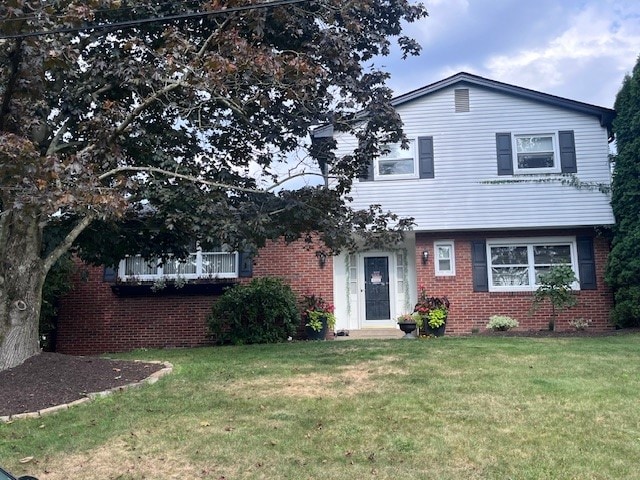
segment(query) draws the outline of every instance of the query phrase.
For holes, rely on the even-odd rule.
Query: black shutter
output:
[[[487,262],[486,247],[486,242],[483,240],[473,240],[471,243],[472,254],[473,286],[474,291],[479,292],[485,292],[489,290]]]
[[[579,236],[577,239],[577,248],[580,286],[581,290],[597,290],[595,263],[595,259],[593,242],[593,238],[588,236]]]
[[[359,177],[359,181],[373,181],[374,179],[374,171],[373,158],[366,166],[366,167],[361,170]]]
[[[253,271],[253,258],[251,254],[242,251],[239,255],[239,270],[238,275],[242,278],[252,277]]]
[[[496,133],[497,164],[498,175],[513,175],[513,160],[511,134],[509,133]]]
[[[574,133],[573,131],[559,131],[559,144],[561,168],[562,173],[577,173],[577,167],[575,146]]]
[[[115,283],[117,278],[117,269],[116,269],[112,267],[104,267],[103,274],[103,282],[110,283]]]
[[[323,176],[326,176],[328,171],[327,166],[332,158],[333,154],[332,150],[335,145],[335,143],[332,137],[317,137],[311,136],[311,144],[310,153],[312,157],[317,161]]]
[[[434,178],[434,164],[433,141],[433,137],[419,137],[418,140],[419,172],[419,178]]]
[[[373,157],[369,159],[366,165],[361,167],[358,177],[360,181],[374,181],[374,161]],[[362,149],[362,140],[360,140],[358,149]]]

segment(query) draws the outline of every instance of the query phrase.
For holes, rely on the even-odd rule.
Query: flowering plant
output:
[[[305,295],[303,298],[303,311],[302,315],[306,326],[317,332],[321,331],[323,327],[323,319],[326,321],[328,328],[332,330],[335,326],[336,319],[334,313],[334,305],[325,301],[322,297],[315,295]]]
[[[432,297],[428,296],[424,287],[425,286],[420,286],[419,298],[414,308],[414,313],[417,313],[426,324],[433,329],[437,329],[446,323],[450,302],[446,296],[440,297]]]

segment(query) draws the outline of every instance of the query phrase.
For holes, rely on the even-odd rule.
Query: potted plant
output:
[[[421,318],[425,334],[435,336],[444,336],[450,303],[446,296],[440,297],[434,297],[428,296],[424,288],[425,287],[421,287],[418,301],[414,308],[414,312]]]
[[[406,313],[399,316],[396,320],[400,329],[405,333],[404,338],[408,339],[411,338],[416,338],[416,336],[413,332],[422,327],[422,317],[418,314],[414,312],[413,314]]]
[[[305,322],[305,329],[306,335],[309,340],[324,340],[328,331],[334,330],[336,319],[334,313],[334,306],[323,299],[322,297],[314,295],[305,295],[303,298],[303,311],[302,316]]]

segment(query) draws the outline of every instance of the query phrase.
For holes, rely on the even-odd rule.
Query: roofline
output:
[[[439,91],[457,84],[468,84],[496,91],[510,95],[598,117],[602,127],[606,127],[609,133],[612,131],[612,122],[616,115],[615,110],[565,98],[489,79],[465,72],[460,72],[442,80],[395,97],[391,101],[392,106],[397,107],[422,97]],[[324,137],[333,135],[333,126],[328,123],[319,126],[312,131],[312,136]]]
[[[507,94],[587,114],[597,116],[600,120],[601,126],[606,127],[610,130],[612,122],[616,114],[615,110],[565,98],[493,80],[465,72],[460,72],[442,80],[401,95],[392,99],[392,106],[399,106],[426,95],[430,94],[459,83],[465,83],[501,92]]]

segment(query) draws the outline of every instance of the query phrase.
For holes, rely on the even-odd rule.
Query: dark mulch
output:
[[[46,408],[71,402],[83,398],[89,393],[98,392],[140,381],[164,367],[160,364],[115,360],[93,357],[72,356],[53,353],[42,353],[29,359],[19,366],[0,372],[0,416],[4,416],[36,411]]]

